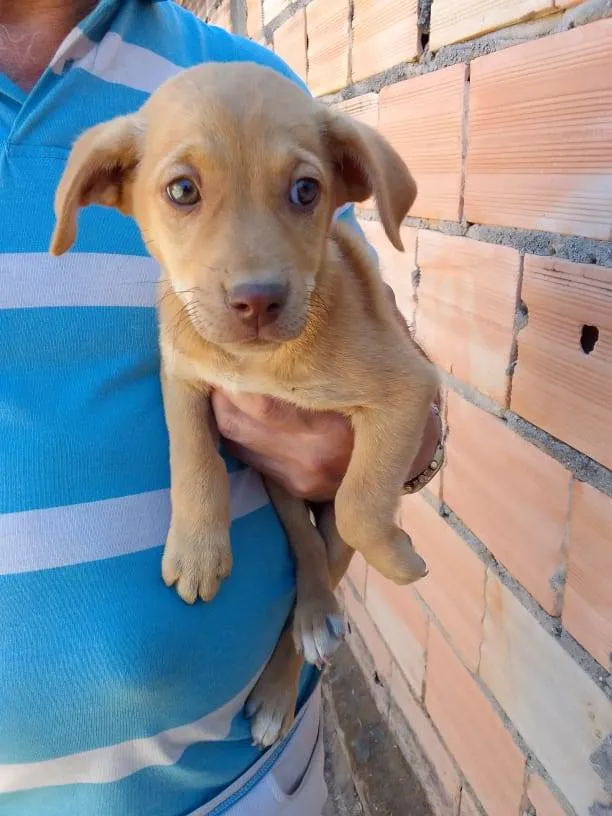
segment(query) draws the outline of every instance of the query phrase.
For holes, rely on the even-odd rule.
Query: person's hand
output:
[[[220,433],[227,441],[227,450],[253,469],[276,480],[294,496],[316,502],[329,501],[333,499],[349,464],[353,446],[353,434],[348,421],[343,416],[327,412],[311,412],[298,409],[288,404],[262,396],[237,394],[215,391],[212,395],[212,406]],[[442,424],[437,410],[432,406],[420,451],[406,477],[407,481],[417,476],[426,469],[442,436]],[[404,320],[396,306],[397,319]],[[395,302],[393,291],[389,288],[390,298]]]
[[[227,441],[227,450],[257,471],[276,480],[294,496],[312,501],[327,501],[333,498],[346,470],[352,453],[353,435],[347,420],[340,415],[326,412],[310,412],[298,409],[288,404],[262,396],[229,394],[216,390],[212,396],[212,404],[220,433]]]

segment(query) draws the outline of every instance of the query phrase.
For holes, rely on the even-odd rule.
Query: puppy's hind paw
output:
[[[266,749],[271,746],[288,733],[294,720],[297,697],[297,689],[291,684],[283,687],[281,684],[269,683],[264,674],[254,689],[247,701],[245,708],[245,715],[250,721],[253,744]]]

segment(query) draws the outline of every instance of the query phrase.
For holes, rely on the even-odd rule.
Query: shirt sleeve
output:
[[[352,228],[366,242],[371,256],[377,267],[379,266],[379,258],[375,248],[368,242],[364,232],[356,216],[354,204],[348,203],[339,208],[336,212],[334,218]]]

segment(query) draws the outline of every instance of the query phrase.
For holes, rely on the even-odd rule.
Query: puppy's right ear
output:
[[[144,122],[135,116],[124,116],[96,126],[83,133],[74,144],[55,196],[55,209],[56,223],[49,250],[52,255],[61,255],[71,247],[76,237],[76,222],[79,208],[93,203],[116,208],[128,216],[132,207],[131,192],[135,170],[141,158],[144,138]]]

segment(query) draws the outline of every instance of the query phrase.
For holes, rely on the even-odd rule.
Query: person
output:
[[[306,414],[264,398],[214,394],[214,410],[226,442],[225,457],[231,481],[234,571],[212,603],[187,606],[160,579],[160,560],[169,518],[167,437],[160,395],[155,310],[157,270],[132,221],[108,209],[88,208],[81,213],[78,242],[70,254],[55,260],[46,253],[53,226],[53,195],[73,140],[88,126],[137,109],[160,83],[177,70],[205,61],[259,61],[298,81],[280,59],[262,47],[205,24],[169,0],[0,0],[0,683],[0,815],[5,816],[180,816],[187,814],[287,814],[317,816],[324,808],[318,672],[304,670],[296,723],[291,733],[266,753],[252,745],[243,705],[287,618],[294,596],[293,568],[286,541],[256,472],[271,474],[298,496],[319,502],[332,499],[351,455],[352,435],[343,418],[326,414]],[[419,458],[408,477],[418,486],[440,439],[440,421],[433,409]],[[359,229],[351,206],[338,215]]]

